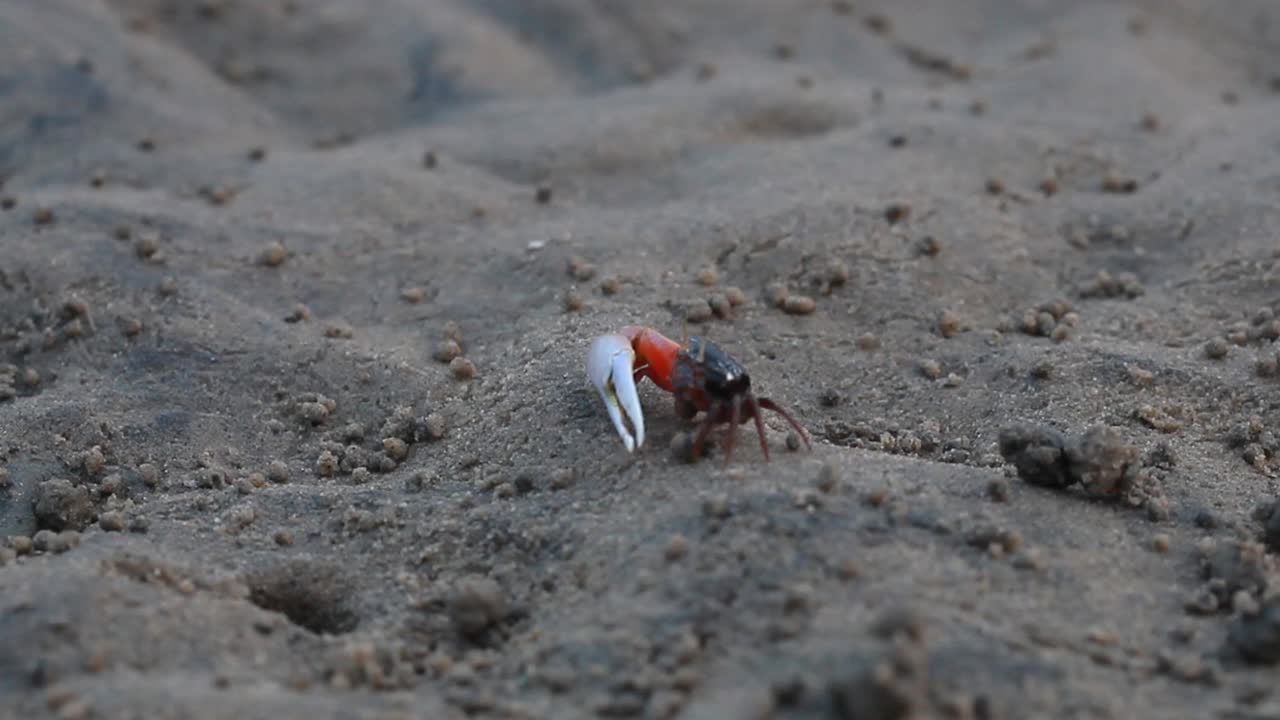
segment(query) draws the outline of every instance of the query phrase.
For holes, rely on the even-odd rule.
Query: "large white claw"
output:
[[[622,335],[610,334],[595,338],[590,347],[587,359],[587,374],[604,401],[606,409],[628,452],[632,452],[644,443],[644,420],[633,376],[635,356],[630,340]],[[629,420],[634,432],[634,437],[628,428],[625,420]]]

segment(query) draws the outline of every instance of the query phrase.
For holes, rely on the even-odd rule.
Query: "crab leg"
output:
[[[628,452],[632,452],[644,443],[644,420],[635,383],[635,352],[630,339],[622,335],[612,334],[595,337],[590,347],[587,360],[587,375],[605,403],[605,408]],[[634,436],[627,425],[628,421],[634,430]]]

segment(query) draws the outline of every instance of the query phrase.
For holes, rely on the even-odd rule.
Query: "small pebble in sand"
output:
[[[326,338],[335,339],[351,339],[354,335],[354,330],[351,325],[343,321],[335,321],[330,323],[325,327],[324,334]]]
[[[937,328],[940,335],[945,338],[951,338],[960,332],[962,328],[962,321],[959,315],[953,311],[949,310],[944,310],[939,314],[937,322]]]
[[[152,463],[142,463],[137,467],[137,471],[143,483],[149,487],[156,487],[159,483],[159,474],[157,469]]]
[[[832,260],[827,267],[825,279],[829,286],[834,287],[844,286],[849,281],[851,274],[848,265],[844,262],[840,260]]]
[[[0,210],[11,210],[17,205],[17,199],[12,196],[4,196],[0,198]]]
[[[422,157],[422,165],[424,169],[435,169],[438,164],[438,159],[435,152],[431,151],[425,151]]]
[[[1209,359],[1220,360],[1226,358],[1229,352],[1230,346],[1225,338],[1215,337],[1206,342],[1204,346],[1204,353]]]
[[[286,483],[290,480],[290,471],[287,464],[280,460],[274,460],[269,463],[266,473],[266,476],[271,482],[279,484]]]
[[[607,296],[611,296],[617,294],[621,288],[621,283],[618,278],[611,276],[602,280],[600,284],[601,293]]]
[[[985,189],[988,194],[995,195],[1000,195],[1004,193],[1005,189],[1004,183],[1000,180],[996,178],[989,178],[985,184]]]
[[[801,441],[799,436],[793,431],[789,431],[785,439],[785,445],[789,451],[795,452],[799,449]]]
[[[685,463],[692,463],[697,461],[693,451],[694,437],[692,433],[678,432],[672,436],[669,447],[673,457],[678,461]],[[709,443],[704,443],[703,450],[705,456]]]
[[[716,285],[718,281],[718,273],[713,267],[707,267],[698,271],[695,276],[698,283],[706,287],[710,287]]]
[[[8,545],[18,556],[29,555],[34,549],[33,541],[31,537],[23,535],[17,535],[8,537]]]
[[[56,219],[54,212],[48,208],[38,208],[33,212],[32,219],[35,225],[40,226],[52,224]]]
[[[106,462],[105,457],[100,446],[95,445],[83,454],[82,459],[82,467],[86,474],[91,477],[99,475],[104,469]]]
[[[686,320],[691,323],[702,323],[710,321],[714,316],[714,312],[706,299],[697,299],[686,302],[684,310]]]
[[[249,487],[252,489],[260,489],[267,486],[268,482],[267,475],[261,472],[254,471],[248,474],[244,479]]]
[[[466,381],[473,379],[477,374],[477,370],[474,364],[464,356],[459,356],[452,359],[449,364],[450,371],[455,378],[459,380]]]
[[[309,322],[312,316],[312,313],[309,307],[302,303],[295,303],[289,314],[283,318],[286,323],[294,324],[302,322]]]
[[[1044,196],[1049,197],[1055,194],[1059,191],[1059,185],[1056,179],[1050,178],[1046,178],[1041,180],[1038,186],[1039,190]]]
[[[889,498],[890,493],[888,488],[884,487],[878,487],[871,490],[866,493],[863,499],[864,503],[871,507],[881,507]]]
[[[397,437],[383,438],[382,445],[387,456],[398,463],[403,461],[408,456],[408,446],[405,441]]]
[[[505,619],[508,614],[508,600],[501,586],[495,581],[489,578],[480,576],[469,576],[457,582],[450,594],[448,602],[448,614],[459,633],[467,637],[478,637],[490,628]]]
[[[1167,553],[1171,547],[1171,540],[1168,534],[1160,533],[1152,537],[1152,549],[1159,553]]]
[[[783,304],[783,309],[787,314],[796,315],[808,315],[814,312],[816,308],[816,303],[813,298],[802,295],[789,295],[785,300]]]
[[[779,308],[783,307],[789,295],[789,291],[784,284],[778,282],[768,283],[765,289],[765,294],[767,302],[771,305]]]
[[[126,526],[124,515],[118,511],[108,511],[101,514],[99,518],[99,525],[101,529],[107,532],[121,532]]]
[[[462,355],[462,350],[458,343],[451,339],[447,339],[440,342],[433,353],[433,358],[439,362],[444,363],[448,363]]]
[[[400,294],[401,299],[406,302],[412,304],[418,304],[424,301],[427,296],[427,292],[425,288],[420,286],[412,286],[403,289]]]
[[[1271,377],[1277,374],[1277,370],[1280,369],[1280,361],[1274,353],[1267,352],[1260,355],[1255,362],[1255,370],[1258,376],[1263,377]]]
[[[535,199],[538,204],[549,204],[552,199],[552,190],[549,186],[543,185],[537,188],[535,192]]]
[[[935,236],[929,235],[919,239],[916,244],[916,250],[920,255],[928,257],[935,257],[941,252],[942,246]]]
[[[596,269],[594,265],[585,259],[579,256],[575,256],[570,258],[567,264],[567,273],[574,279],[580,282],[585,282],[590,280],[596,275]]]
[[[879,349],[881,345],[880,339],[874,333],[866,332],[859,335],[855,341],[855,344],[858,349],[864,351],[873,351]]]
[[[0,467],[0,489],[6,489],[10,487],[12,483],[10,474],[7,469]]]
[[[1046,380],[1051,379],[1056,369],[1054,364],[1048,360],[1041,360],[1031,367],[1031,375],[1035,378],[1041,380]]]
[[[726,319],[732,316],[732,305],[723,293],[713,293],[707,297],[706,301],[716,318]]]
[[[728,286],[723,289],[724,296],[729,302],[731,306],[738,307],[746,304],[747,300],[746,294],[739,288],[735,286]]]
[[[67,530],[56,533],[46,529],[37,532],[32,538],[34,549],[38,551],[52,553],[63,553],[79,545],[81,539],[79,531],[73,530]]]
[[[701,507],[702,515],[707,518],[712,519],[726,519],[732,515],[732,510],[727,496],[721,493],[717,493],[712,495],[707,496],[702,499]]]
[[[1131,383],[1138,387],[1150,387],[1154,385],[1154,374],[1150,371],[1135,365],[1130,365],[1126,367]]]
[[[1137,184],[1136,180],[1121,177],[1113,175],[1108,175],[1103,178],[1099,188],[1104,192],[1118,194],[1131,194],[1137,191]]]
[[[1231,608],[1233,613],[1240,617],[1251,617],[1259,614],[1262,608],[1257,598],[1247,590],[1242,589],[1237,591],[1232,595],[1231,602]]]
[[[139,236],[134,243],[134,252],[137,257],[144,260],[150,259],[156,255],[159,249],[159,240],[157,236],[151,233],[147,233]]]
[[[567,290],[563,297],[563,307],[566,312],[576,312],[582,310],[586,305],[586,301],[584,296],[575,290]]]
[[[689,546],[688,540],[682,534],[675,534],[670,537],[664,552],[664,556],[667,561],[672,562],[678,561],[687,554]]]
[[[143,329],[143,325],[141,321],[136,318],[128,317],[121,317],[117,319],[117,326],[123,336],[130,338],[136,337],[142,333]]]
[[[273,535],[273,540],[277,546],[284,547],[293,545],[294,539],[292,532],[285,530],[278,530]]]
[[[571,487],[574,483],[574,472],[570,469],[562,468],[553,472],[550,478],[549,487],[553,490],[563,490]]]
[[[322,477],[331,477],[337,473],[339,466],[339,460],[334,454],[326,450],[321,453],[318,458],[315,466],[316,474]]]
[[[1159,130],[1161,126],[1161,120],[1157,114],[1148,112],[1143,115],[1141,119],[1140,125],[1142,129],[1148,132],[1155,132]]]
[[[97,494],[102,497],[106,497],[114,495],[120,491],[124,484],[123,478],[118,474],[111,474],[102,480],[97,487]]]
[[[1007,479],[1003,477],[998,477],[990,480],[987,485],[987,493],[989,498],[994,501],[1002,503],[1009,501],[1010,485]]]
[[[936,380],[942,377],[943,371],[941,364],[938,361],[930,359],[925,359],[920,361],[918,368],[921,374],[928,379],[932,380]]]
[[[879,35],[886,35],[892,32],[892,22],[887,16],[879,14],[870,14],[864,20],[864,25],[872,32]]]
[[[465,347],[465,344],[461,327],[457,322],[450,320],[445,323],[443,329],[443,336],[448,339],[452,340],[462,347]]]
[[[174,296],[178,290],[176,279],[170,277],[166,277],[158,284],[157,289],[158,294],[164,297]]]
[[[265,160],[267,153],[267,151],[265,147],[258,146],[250,149],[246,155],[249,160],[253,162],[261,162]]]
[[[446,419],[441,413],[430,413],[423,419],[423,429],[427,440],[432,441],[436,441],[442,439],[447,434],[448,426]]]
[[[90,308],[87,302],[78,298],[72,298],[63,303],[63,315],[67,317],[89,318]]]
[[[815,484],[818,490],[824,493],[829,494],[833,493],[838,487],[840,478],[839,466],[834,461],[827,461],[822,466],[819,471]]]
[[[276,267],[281,265],[288,257],[288,252],[284,245],[278,241],[272,241],[265,246],[260,252],[258,258],[259,264],[270,267]]]
[[[1151,498],[1145,503],[1145,508],[1148,521],[1155,523],[1167,522],[1171,516],[1171,509],[1170,504],[1166,498]]]
[[[903,203],[895,203],[885,207],[884,216],[887,222],[892,225],[908,220],[911,213],[911,206]]]
[[[350,474],[351,480],[354,484],[360,485],[369,484],[372,480],[372,472],[366,466],[360,466],[353,468]]]

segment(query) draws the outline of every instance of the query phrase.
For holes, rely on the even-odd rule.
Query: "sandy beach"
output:
[[[0,2],[0,716],[33,719],[776,719],[1261,718],[1280,717],[1280,520],[1276,476],[1280,463],[1280,7],[1273,2],[957,0],[46,0]],[[808,450],[778,415],[766,415],[769,462],[748,422],[726,466],[720,429],[702,460],[687,453],[693,422],[652,382],[641,383],[647,442],[628,454],[584,372],[590,340],[630,323],[711,339],[749,369],[754,391],[791,409],[813,441]]]

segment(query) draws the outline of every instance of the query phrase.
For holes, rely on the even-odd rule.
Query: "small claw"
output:
[[[644,443],[644,420],[634,379],[635,352],[629,339],[625,336],[613,334],[596,337],[590,347],[587,360],[587,374],[604,401],[606,409],[628,452],[632,452]],[[626,424],[627,419],[635,430],[634,438]]]

